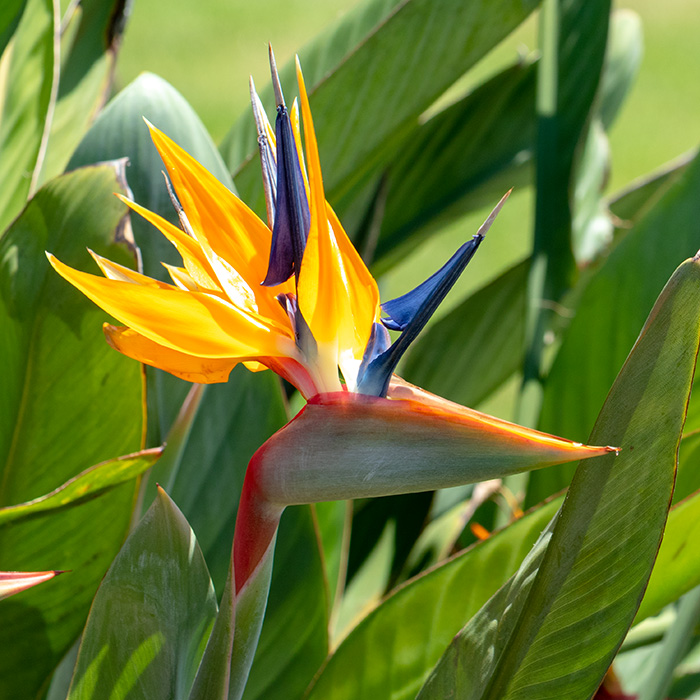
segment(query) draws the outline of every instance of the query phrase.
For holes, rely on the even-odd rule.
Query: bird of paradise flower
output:
[[[166,266],[173,284],[160,282],[92,253],[104,277],[73,269],[47,254],[57,272],[125,326],[103,325],[108,342],[123,354],[195,383],[226,382],[233,367],[241,362],[251,371],[271,369],[295,386],[308,401],[304,409],[257,451],[249,464],[241,494],[234,537],[232,574],[223,597],[254,613],[242,634],[237,631],[233,657],[239,669],[231,677],[244,684],[260,629],[276,533],[282,512],[287,505],[422,491],[477,481],[610,453],[614,448],[582,445],[520,426],[453,403],[408,384],[394,374],[397,363],[469,263],[508,195],[504,196],[475,235],[460,247],[444,266],[414,290],[381,306],[376,281],[351,243],[324,194],[319,154],[304,80],[297,60],[297,76],[305,143],[302,151],[298,103],[287,110],[273,58],[270,53],[277,108],[274,130],[251,83],[251,94],[257,127],[268,220],[267,225],[201,165],[154,126],[148,125],[173,187],[171,197],[179,217],[180,227],[124,198],[126,204],[158,228],[182,255],[183,267]],[[393,344],[387,329],[400,332]]]
[[[151,124],[147,124],[176,193],[170,193],[182,228],[122,197],[129,207],[155,225],[180,252],[183,267],[166,266],[173,284],[161,282],[92,253],[104,278],[73,269],[47,254],[55,270],[125,326],[103,325],[108,342],[123,354],[196,383],[224,382],[235,365],[242,362],[251,372],[270,368],[298,388],[310,405],[285,429],[288,436],[301,426],[309,441],[317,424],[327,433],[335,417],[364,425],[366,437],[371,435],[370,422],[378,421],[387,443],[414,442],[409,436],[437,430],[435,441],[427,440],[419,453],[455,451],[457,461],[465,451],[455,445],[468,445],[469,476],[457,470],[447,481],[458,483],[492,477],[497,464],[500,475],[603,454],[612,448],[585,446],[510,423],[449,402],[402,381],[393,373],[399,360],[470,261],[509,194],[502,198],[476,234],[437,272],[408,294],[380,305],[377,283],[347,236],[324,193],[319,154],[307,93],[298,60],[297,73],[306,147],[303,153],[297,101],[287,110],[273,58],[270,54],[277,107],[275,130],[269,122],[251,82],[251,96],[257,125],[268,217],[268,225],[192,157]],[[316,475],[312,484],[298,474],[296,486],[286,485],[287,502],[295,492],[294,502],[372,495],[365,479],[349,497]],[[408,454],[403,483],[384,489],[393,492],[441,487],[422,477],[413,485]],[[242,585],[259,558],[259,551],[237,573]],[[387,329],[401,332],[392,344]],[[322,407],[323,421],[309,419]]]

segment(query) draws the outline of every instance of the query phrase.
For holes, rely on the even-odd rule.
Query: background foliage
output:
[[[105,315],[49,270],[44,249],[80,269],[91,269],[86,247],[126,264],[135,264],[137,245],[145,271],[156,276],[171,252],[111,194],[117,190],[174,219],[142,117],[156,123],[245,199],[261,208],[247,89],[249,72],[267,96],[266,43],[272,41],[281,67],[299,50],[310,86],[328,196],[377,276],[385,300],[412,288],[474,231],[504,190],[517,187],[471,267],[399,370],[406,378],[454,400],[577,440],[620,445],[623,454],[495,483],[350,503],[324,503],[287,509],[280,527],[267,614],[244,698],[442,698],[535,698],[622,697],[609,663],[627,691],[647,700],[699,696],[700,562],[693,543],[700,507],[700,400],[688,401],[699,337],[698,261],[686,261],[700,246],[700,160],[692,150],[700,143],[699,14],[688,0],[616,3],[561,1],[563,44],[537,20],[536,2],[461,3],[406,0],[397,14],[390,1],[256,2],[213,0],[169,5],[153,0],[123,3],[16,0],[0,8],[0,162],[0,570],[71,569],[72,573],[0,603],[0,698],[205,698],[227,670],[199,663],[224,592],[239,494],[248,459],[300,407],[273,375],[236,369],[228,384],[196,388],[151,369],[146,372],[105,345],[100,327]],[[558,65],[560,89],[536,88],[536,73]],[[532,251],[544,261],[545,278],[527,260]],[[294,94],[288,65],[281,73],[288,94]],[[545,68],[531,51],[537,43],[544,49]],[[225,647],[225,631],[215,628],[214,643]]]

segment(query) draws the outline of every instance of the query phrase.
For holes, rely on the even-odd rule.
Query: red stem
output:
[[[245,477],[236,519],[234,536],[233,553],[236,588],[237,594],[254,573],[274,539],[284,507],[280,505],[269,503],[262,492],[258,479],[258,470],[262,463],[267,443],[258,449],[251,459]]]

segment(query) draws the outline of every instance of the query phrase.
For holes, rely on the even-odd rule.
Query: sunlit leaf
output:
[[[57,57],[58,53],[58,0],[27,0],[27,5],[18,24],[12,45],[7,77],[3,84],[5,93],[0,99],[0,183],[0,235],[21,210],[30,194],[35,190],[42,154],[44,135],[49,126],[58,85]]]
[[[127,265],[133,258],[123,240],[125,208],[113,193],[124,189],[113,165],[105,164],[59,177],[42,188],[0,242],[0,364],[4,376],[0,396],[0,505],[11,506],[44,496],[96,464],[139,449],[141,429],[141,379],[138,365],[110,349],[104,339],[101,327],[106,315],[52,272],[45,255],[47,248],[71,264],[89,269],[90,261],[85,245]],[[0,527],[0,548],[3,553],[3,568],[30,571],[53,569],[80,571],[49,586],[41,586],[3,603],[0,612],[0,696],[19,697],[36,691],[79,634],[95,590],[123,540],[129,522],[134,493],[133,481],[73,508],[61,509]]]
[[[137,696],[156,700],[160,698],[187,698],[216,612],[216,598],[204,559],[192,531],[184,517],[162,489],[154,504],[128,538],[106,575],[95,598],[84,632],[68,699],[103,698],[106,688],[114,700]]]
[[[42,165],[42,181],[61,172],[90,124],[109,97],[117,54],[126,21],[128,4],[122,0],[81,0],[80,5],[70,6],[74,17],[70,19],[78,25],[71,28],[71,40],[68,46],[62,46],[61,72],[56,105],[52,119],[45,160]],[[64,16],[63,23],[68,21]]]
[[[87,469],[50,493],[27,502],[10,506],[0,507],[0,526],[10,523],[16,523],[29,518],[33,518],[40,514],[47,514],[52,511],[76,505],[92,499],[109,490],[134,479],[153,466],[162,453],[162,449],[151,449],[104,462]]]
[[[0,56],[2,55],[20,20],[28,0],[6,0],[0,8]]]
[[[561,511],[522,565],[520,570],[459,633],[421,692],[420,699],[451,697],[500,699],[541,697],[574,698],[589,697],[595,692],[634,617],[654,563],[664,527],[675,477],[676,457],[700,340],[700,262],[694,259],[680,266],[664,289],[608,397],[591,436],[593,440],[610,440],[622,446],[621,453],[581,462]]]
[[[524,517],[513,525],[440,566],[418,577],[401,588],[387,599],[357,626],[332,654],[309,694],[309,700],[353,700],[359,696],[380,700],[409,700],[415,697],[422,683],[449,643],[462,626],[514,572],[560,504],[553,503]]]

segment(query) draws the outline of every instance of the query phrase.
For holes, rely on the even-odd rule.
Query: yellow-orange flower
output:
[[[307,171],[305,181],[311,217],[302,265],[297,278],[271,287],[260,284],[265,279],[272,236],[271,229],[208,171],[158,129],[149,124],[152,139],[161,156],[182,208],[183,231],[135,203],[124,200],[132,209],[157,227],[176,248],[183,259],[183,267],[166,266],[173,283],[165,284],[93,254],[104,278],[73,269],[49,255],[50,264],[65,278],[125,326],[104,325],[107,340],[122,353],[190,381],[205,383],[226,381],[232,368],[241,361],[254,371],[269,367],[295,384],[306,397],[341,389],[339,367],[346,386],[354,390],[358,369],[374,324],[379,315],[378,287],[325,199],[316,139],[302,74],[297,66],[305,138]],[[312,344],[300,342],[298,324],[283,300],[294,299],[313,339]],[[298,119],[293,112],[296,141],[300,142]],[[267,123],[268,138],[274,143],[274,133]]]

